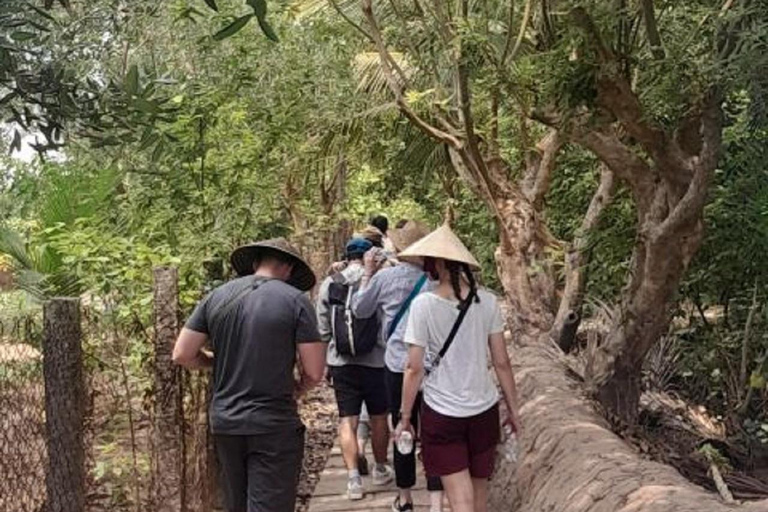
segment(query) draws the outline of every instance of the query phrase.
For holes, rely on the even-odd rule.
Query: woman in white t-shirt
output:
[[[477,288],[472,272],[479,269],[479,263],[446,224],[399,255],[402,260],[424,261],[425,269],[439,284],[433,292],[421,294],[412,302],[404,341],[409,345],[409,360],[404,379],[401,418],[395,436],[410,428],[410,418],[415,397],[423,384],[424,402],[422,406],[421,435],[423,461],[427,474],[441,476],[453,512],[485,512],[487,508],[487,488],[494,466],[496,447],[500,439],[499,394],[488,364],[489,355],[507,406],[508,416],[505,420],[517,433],[520,427],[517,410],[515,382],[503,335],[504,324],[496,295]],[[466,312],[453,340],[440,358],[440,353],[463,308]]]

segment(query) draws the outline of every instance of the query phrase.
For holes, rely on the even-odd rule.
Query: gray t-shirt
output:
[[[297,428],[301,425],[294,397],[294,368],[298,343],[320,341],[312,304],[304,293],[280,280],[246,276],[229,282],[215,289],[200,302],[186,324],[188,329],[208,334],[211,340],[214,354],[214,386],[210,409],[211,430],[214,434],[237,435],[253,435],[278,431],[287,428]],[[259,286],[235,302],[231,308],[227,306],[241,291],[255,285]]]
[[[335,367],[353,365],[375,368],[383,368],[386,344],[381,338],[370,352],[357,357],[345,356],[338,353],[332,333],[332,310],[329,301],[329,287],[333,280],[329,276],[322,284],[318,295],[317,306],[318,325],[322,341],[329,343],[327,354],[327,365]],[[345,283],[351,285],[353,294],[363,276],[364,270],[362,264],[351,264],[341,272]]]
[[[489,335],[503,333],[504,323],[497,297],[491,293],[482,289],[477,291],[480,302],[471,304],[453,342],[438,366],[424,379],[424,401],[435,411],[451,417],[470,417],[484,412],[498,402],[499,394],[489,367]],[[418,296],[412,304],[405,336],[405,343],[425,348],[425,364],[428,368],[442,348],[459,314],[458,301],[445,299],[433,293],[425,293]]]

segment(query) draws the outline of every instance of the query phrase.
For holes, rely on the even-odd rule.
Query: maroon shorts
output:
[[[421,433],[423,463],[427,474],[438,476],[446,476],[468,469],[472,478],[490,478],[493,472],[497,445],[500,441],[500,424],[498,403],[479,415],[463,418],[451,417],[438,413],[423,403],[422,408]]]

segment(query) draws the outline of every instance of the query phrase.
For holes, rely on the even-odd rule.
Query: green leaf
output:
[[[164,140],[160,139],[151,155],[151,160],[154,162],[158,162],[161,157],[164,151]]]
[[[232,36],[238,32],[247,25],[250,20],[254,15],[253,14],[249,14],[236,19],[230,24],[215,34],[214,33],[213,39],[220,41]]]
[[[10,146],[10,153],[13,153],[15,151],[20,151],[21,147],[21,135],[19,131],[15,129],[13,140]]]
[[[215,0],[204,0],[208,7],[214,11],[218,12],[218,8],[216,4]]]
[[[255,14],[259,20],[266,18],[267,8],[266,0],[247,0],[247,4],[253,8]]]
[[[279,39],[269,23],[264,19],[258,18],[258,23],[262,31],[266,37],[274,42],[279,42]]]
[[[29,40],[35,38],[36,34],[32,32],[24,31],[16,31],[11,34],[11,38],[16,41],[20,42]]]
[[[46,10],[41,9],[30,2],[25,2],[26,5],[32,9],[39,15],[51,21],[55,21],[55,18],[45,11]]]
[[[132,65],[129,69],[125,79],[125,86],[126,92],[131,95],[136,95],[138,91],[139,87],[139,74],[137,65]]]
[[[279,42],[279,39],[266,18],[267,12],[267,5],[266,0],[247,0],[246,3],[253,8],[255,16],[257,17],[258,23],[262,31],[266,37],[275,42]]]
[[[752,372],[750,379],[750,387],[757,389],[763,389],[766,385],[766,380],[764,376],[757,372]]]
[[[155,114],[159,112],[159,107],[154,103],[142,98],[136,98],[133,103],[136,108],[141,111],[150,114]]]

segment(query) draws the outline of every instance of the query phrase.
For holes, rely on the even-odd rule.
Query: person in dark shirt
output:
[[[211,429],[222,470],[222,483],[227,510],[231,512],[293,512],[304,449],[304,428],[297,411],[296,396],[322,381],[325,368],[326,346],[320,339],[313,307],[305,293],[315,285],[316,277],[296,249],[283,239],[272,239],[243,246],[233,252],[231,262],[239,277],[215,289],[200,302],[182,330],[174,348],[174,362],[188,368],[213,367],[213,392],[209,412]],[[210,339],[212,352],[203,349]],[[296,366],[300,376],[297,380],[293,373]]]

